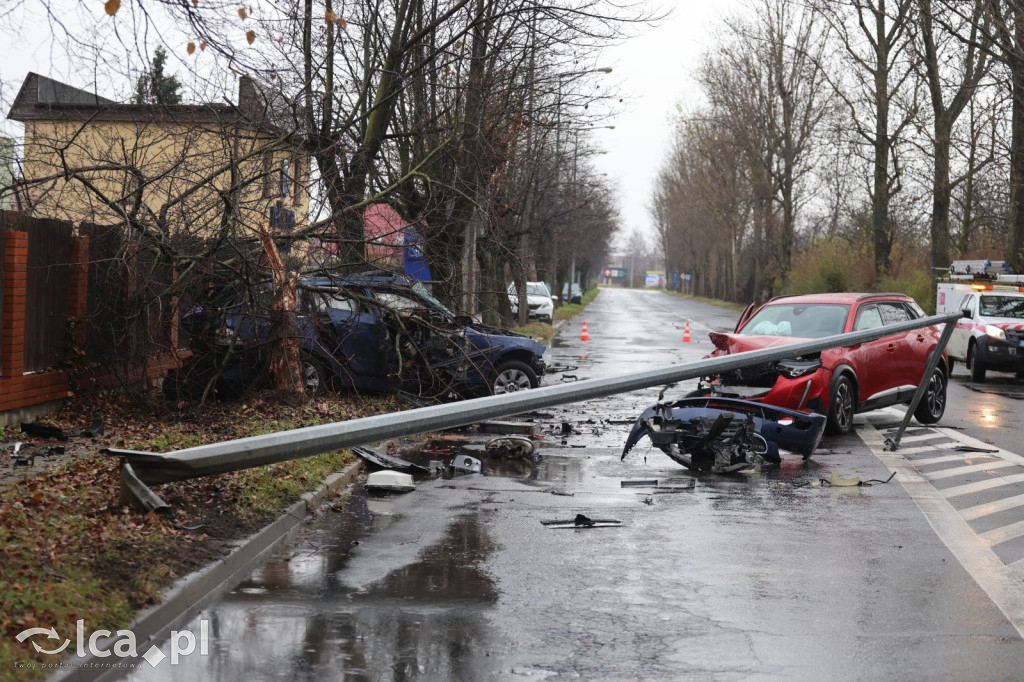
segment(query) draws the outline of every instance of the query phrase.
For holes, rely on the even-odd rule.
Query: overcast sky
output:
[[[608,122],[616,129],[594,131],[595,146],[609,152],[595,157],[594,164],[600,172],[606,173],[618,190],[622,226],[626,232],[637,228],[653,239],[654,230],[648,209],[649,197],[655,175],[666,154],[672,135],[672,118],[680,106],[685,110],[691,109],[697,101],[698,94],[692,76],[704,53],[714,45],[716,22],[742,6],[738,0],[677,0],[673,13],[655,28],[646,30],[640,35],[605,51],[601,66],[611,66],[614,70],[612,76],[626,97],[625,110]]]
[[[697,95],[692,76],[704,52],[714,46],[715,24],[727,14],[741,8],[741,0],[651,0],[652,11],[673,7],[672,13],[656,27],[639,30],[640,34],[606,50],[596,66],[613,67],[613,73],[606,77],[609,85],[618,86],[625,100],[622,111],[607,122],[616,129],[594,131],[594,145],[607,153],[595,157],[593,162],[599,172],[605,172],[617,190],[623,228],[628,231],[636,228],[653,237],[653,225],[648,213],[648,200],[655,174],[665,155],[672,133],[672,118],[679,105],[685,110],[694,107]],[[47,39],[51,28],[38,18],[21,27],[13,41],[0,41],[0,102],[6,110],[28,71],[33,70],[78,85],[86,85],[70,75],[74,68],[54,52]],[[21,136],[21,126],[8,121],[0,121],[0,134]]]

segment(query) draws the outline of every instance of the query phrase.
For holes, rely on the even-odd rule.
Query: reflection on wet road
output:
[[[963,679],[1017,679],[1024,668],[1024,646],[1016,630],[956,559],[900,484],[834,489],[810,484],[835,472],[884,480],[890,472],[855,434],[826,441],[810,462],[787,454],[781,466],[739,476],[692,475],[643,441],[624,462],[618,457],[632,418],[658,399],[659,388],[557,408],[532,417],[545,436],[540,462],[486,461],[483,474],[421,481],[413,494],[372,499],[357,491],[306,529],[198,617],[211,621],[211,653],[134,674],[139,680],[355,679],[359,680],[608,679],[820,680]],[[584,313],[592,341],[578,341],[581,318],[568,324],[546,358],[551,365],[575,368],[547,376],[548,383],[618,374],[700,358],[710,350],[706,330],[731,327],[735,313],[649,291],[605,290]],[[622,521],[621,527],[557,530],[541,523],[580,515]],[[677,397],[690,389],[689,382],[668,389],[665,397]],[[690,319],[694,342],[680,341],[685,320]],[[562,444],[561,421],[576,427]],[[985,461],[980,476],[1002,470]],[[627,484],[640,479],[658,483],[635,487]]]

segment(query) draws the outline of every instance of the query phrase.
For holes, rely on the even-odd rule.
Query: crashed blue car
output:
[[[780,463],[779,448],[798,453],[808,460],[820,442],[825,428],[826,416],[782,408],[738,399],[698,397],[657,404],[643,412],[635,423],[627,439],[621,456],[622,460],[645,435],[650,438],[652,445],[686,468],[717,473],[730,473],[753,467],[762,462]]]
[[[546,367],[542,357],[546,347],[522,335],[474,323],[470,318],[457,316],[430,295],[422,283],[399,275],[378,272],[341,277],[324,275],[300,279],[296,327],[300,341],[303,378],[307,392],[316,394],[329,386],[357,391],[400,392],[426,398],[462,398],[524,390],[539,386]],[[213,389],[220,396],[235,396],[268,380],[270,331],[272,323],[269,284],[244,287],[235,282],[212,293],[184,317],[182,327],[191,335],[192,360],[165,380],[165,393],[195,397]]]

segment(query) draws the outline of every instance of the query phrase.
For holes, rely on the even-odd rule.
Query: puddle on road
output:
[[[384,507],[373,513],[362,495],[352,495],[340,509],[323,517],[295,544],[287,545],[220,601],[200,614],[187,628],[199,633],[199,618],[209,621],[209,656],[186,656],[173,669],[163,666],[160,679],[203,679],[236,680],[291,678],[316,679],[408,679],[426,674],[435,679],[485,679],[492,671],[481,667],[484,652],[495,648],[494,635],[485,615],[498,598],[497,585],[481,567],[496,546],[474,514],[454,517],[434,544],[390,542],[387,533],[373,532],[378,518],[388,516]],[[370,561],[354,554],[373,542],[374,555],[381,544],[408,545],[408,560],[399,552]],[[129,679],[154,679],[155,670],[138,670]],[[366,571],[382,571],[379,578],[367,581]]]
[[[426,466],[433,460],[439,460],[448,464],[455,455],[468,454],[481,460],[483,476],[516,479],[522,482],[551,483],[561,484],[578,483],[583,481],[583,463],[579,458],[547,454],[551,449],[543,450],[544,454],[536,460],[530,458],[526,459],[491,457],[487,457],[476,449],[464,450],[455,445],[450,452],[443,455],[415,450],[402,452],[402,457],[410,462]]]

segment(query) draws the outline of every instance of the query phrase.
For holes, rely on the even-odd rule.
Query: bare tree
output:
[[[931,262],[933,267],[946,267],[950,258],[950,208],[953,184],[950,175],[950,154],[954,127],[959,117],[973,100],[977,89],[990,68],[988,31],[984,24],[987,16],[981,3],[976,3],[966,19],[962,19],[929,0],[918,0],[918,17],[920,42],[919,57],[925,73],[932,108],[933,142],[932,212],[930,228]],[[936,36],[936,25],[946,28],[945,35]],[[955,70],[949,65],[955,58],[958,62]],[[973,173],[976,165],[972,163],[967,173]],[[963,41],[955,40],[958,35],[965,36]],[[940,11],[944,16],[935,16]]]
[[[912,44],[913,0],[846,0],[840,3],[822,2],[817,8],[828,20],[847,57],[852,88],[839,78],[832,79],[836,93],[846,104],[857,133],[870,148],[872,175],[870,182],[871,225],[876,281],[888,273],[893,242],[894,228],[890,218],[891,199],[902,187],[903,179],[899,153],[902,137],[914,120],[917,108],[917,83],[908,53]]]

